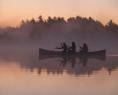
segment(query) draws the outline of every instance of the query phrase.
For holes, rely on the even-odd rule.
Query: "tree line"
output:
[[[50,16],[46,19],[45,19],[41,16],[40,17],[39,15],[38,20],[33,19],[29,20],[24,21],[23,19],[19,27],[16,28],[14,27],[0,28],[0,39],[9,38],[13,38],[20,35],[19,39],[20,38],[24,37],[22,34],[29,38],[33,39],[37,39],[41,37],[43,35],[50,35],[51,33],[55,35],[60,35],[60,36],[65,34],[66,35],[70,35],[71,37],[71,34],[76,35],[74,36],[81,35],[92,35],[96,34],[97,35],[101,33],[102,34],[110,36],[117,36],[118,38],[118,25],[111,20],[105,25],[104,26],[101,22],[90,17],[89,18],[77,16],[75,17],[71,17],[66,20],[62,17],[50,17]]]

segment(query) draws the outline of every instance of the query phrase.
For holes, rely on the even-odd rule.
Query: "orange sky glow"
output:
[[[99,20],[103,23],[105,24],[106,23],[111,19],[118,24],[118,11],[117,13],[118,5],[118,0],[0,0],[0,26],[18,26],[23,18],[25,20],[34,18],[37,19],[39,15],[41,15],[45,18],[47,18],[48,16],[55,17],[53,16],[58,16],[67,18],[73,16],[91,17],[95,19]]]

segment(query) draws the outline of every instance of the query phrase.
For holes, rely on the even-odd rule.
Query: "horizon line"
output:
[[[40,15],[36,17],[30,17],[30,18],[27,18],[27,19],[25,18],[25,19],[22,18],[21,19],[17,20],[19,22],[15,23],[13,25],[7,24],[6,25],[5,24],[0,24],[0,28],[14,27],[13,28],[20,27],[21,24],[22,23],[22,21],[25,21],[26,22],[26,21],[31,21],[33,18],[35,21],[38,21],[38,18],[41,16],[43,19],[44,20],[47,21],[48,20],[48,17],[51,17],[53,19],[54,17],[56,17],[56,18],[64,18],[65,21],[67,21],[69,18],[76,18],[77,17],[83,18],[83,19],[86,18],[86,19],[92,18],[94,21],[97,21],[100,22],[103,25],[104,25],[104,26],[107,25],[108,22],[112,20],[114,24],[114,23],[118,25],[118,23],[114,22],[114,20],[113,19],[110,19],[108,21],[105,22],[94,18],[94,17],[88,16],[88,17],[87,16],[79,16],[79,15],[76,15],[76,16],[69,16],[69,17],[64,17],[64,16],[46,16],[45,18],[44,16]],[[9,20],[11,21],[14,22],[14,20]],[[16,20],[15,20],[16,21]],[[3,22],[4,22],[4,21]]]

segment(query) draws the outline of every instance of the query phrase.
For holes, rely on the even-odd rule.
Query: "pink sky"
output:
[[[18,26],[22,19],[26,20],[27,19],[36,18],[40,15],[41,15],[46,18],[49,16],[59,16],[67,18],[71,16],[77,16],[77,15],[85,17],[89,17],[89,16],[93,17],[93,18],[101,21],[104,23],[108,22],[111,18],[114,22],[118,23],[118,11],[117,13],[118,7],[118,0],[0,0],[0,26],[6,26],[10,25],[11,26]]]

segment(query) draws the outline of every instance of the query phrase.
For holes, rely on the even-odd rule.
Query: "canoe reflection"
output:
[[[63,57],[59,59],[49,59],[41,60],[39,61],[42,68],[40,69],[44,70],[42,69],[46,69],[48,74],[63,74],[66,70],[66,74],[67,73],[71,75],[77,75],[75,76],[84,75],[91,75],[97,72],[98,71],[102,70],[103,68],[109,72],[107,73],[111,74],[112,71],[116,70],[118,66],[118,62],[117,58],[111,57],[105,58],[107,57],[95,58],[90,58],[83,56],[85,57],[81,57],[77,58],[70,56],[72,57],[63,56],[65,57]]]
[[[72,69],[74,67],[77,62],[77,58],[79,61],[79,63],[82,63],[84,67],[85,65],[86,67],[86,65],[88,61],[88,59],[95,59],[99,60],[104,61],[106,60],[106,56],[96,56],[92,57],[88,56],[81,56],[77,57],[73,56],[65,56],[67,55],[59,57],[60,59],[61,57],[60,61],[63,65],[64,67],[67,63],[72,64]],[[48,59],[54,59],[52,58],[48,58],[46,57],[47,58],[43,57],[43,59],[42,58],[41,56],[41,59],[39,55],[39,60],[43,60]]]
[[[29,53],[24,52],[16,53],[18,52],[12,53],[8,52],[6,53],[4,52],[0,54],[0,64],[2,64],[4,60],[5,62],[6,63],[11,64],[12,62],[19,65],[21,69],[25,69],[27,72],[27,70],[32,72],[36,71],[39,75],[43,73],[44,71],[48,73],[46,74],[62,74],[66,73],[66,74],[79,76],[82,75],[92,75],[99,71],[100,71],[104,68],[110,74],[112,74],[112,71],[117,70],[118,66],[118,57],[113,57],[107,56],[107,58],[103,57],[95,58],[97,57],[92,58],[86,57],[80,57],[76,58],[71,56],[68,57],[64,56],[62,58],[58,58],[46,59],[42,60],[39,58],[37,53],[31,52],[27,52]]]

